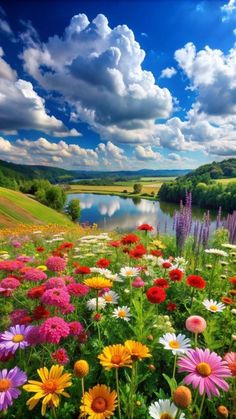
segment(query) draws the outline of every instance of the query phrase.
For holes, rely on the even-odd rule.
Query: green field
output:
[[[223,178],[221,179],[216,179],[215,181],[223,184],[226,185],[229,183],[234,182],[236,182],[236,178]]]
[[[72,223],[65,215],[61,214],[54,210],[38,202],[19,192],[3,188],[0,187],[0,228],[11,227],[15,226],[17,224],[50,224],[52,223],[64,226],[67,225],[72,225]]]

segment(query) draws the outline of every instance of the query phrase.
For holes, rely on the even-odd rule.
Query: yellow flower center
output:
[[[169,346],[174,349],[176,349],[180,348],[180,343],[178,341],[174,340],[169,342]]]
[[[4,392],[8,390],[10,388],[11,382],[9,379],[5,378],[6,379],[0,379],[0,392]]]
[[[210,310],[214,311],[218,311],[218,307],[216,305],[212,305],[208,307],[210,308]]]
[[[173,419],[173,416],[168,413],[165,412],[160,415],[160,419]]]
[[[52,394],[53,393],[57,390],[58,386],[58,384],[57,380],[53,379],[55,380],[51,379],[53,380],[48,380],[44,383],[42,385],[42,389],[43,389],[45,393],[49,394],[50,393]]]
[[[119,355],[113,355],[111,359],[111,363],[119,365],[121,361],[121,356]]]
[[[120,310],[118,314],[118,316],[124,318],[126,316],[126,312],[124,310]]]
[[[108,302],[112,302],[112,296],[111,295],[107,295],[106,297],[105,295],[105,301]]]
[[[13,342],[16,343],[22,342],[24,339],[24,335],[20,334],[16,334],[12,339]]]
[[[212,371],[211,367],[208,363],[203,362],[199,363],[196,367],[197,372],[201,375],[201,376],[206,377],[210,375]]]
[[[96,413],[102,413],[106,411],[107,405],[107,401],[102,397],[98,397],[94,399],[91,406],[92,410]]]
[[[127,272],[126,270],[126,275],[129,276],[133,274],[133,271],[132,270],[128,270]]]

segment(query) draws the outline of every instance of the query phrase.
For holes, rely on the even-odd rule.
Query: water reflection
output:
[[[109,231],[116,229],[123,231],[129,231],[133,230],[139,225],[143,223],[150,223],[156,230],[157,228],[162,232],[166,232],[173,235],[173,219],[175,211],[180,207],[178,205],[167,203],[147,200],[140,198],[124,198],[115,196],[92,194],[68,194],[68,202],[72,199],[77,198],[80,200],[81,210],[81,216],[80,221],[83,223],[96,223],[99,227]],[[193,218],[197,220],[202,220],[204,212],[205,211],[199,208],[193,208]],[[212,217],[212,229],[215,223],[216,213],[211,212]]]

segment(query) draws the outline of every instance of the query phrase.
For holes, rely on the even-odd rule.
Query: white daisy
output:
[[[134,267],[123,267],[122,269],[121,267],[120,274],[122,276],[128,278],[136,276],[139,274],[139,269]]]
[[[91,298],[93,299],[88,300],[86,306],[87,304],[87,308],[91,311],[95,311],[96,309],[96,298]],[[102,309],[106,306],[106,302],[104,298],[102,297],[98,297],[98,309]]]
[[[177,334],[171,333],[167,333],[160,338],[159,337],[159,342],[164,345],[164,348],[168,350],[172,350],[172,353],[175,355],[179,353],[186,353],[190,347],[191,346],[190,339],[186,338],[186,336],[181,334],[175,335]]]
[[[165,418],[172,419],[176,418],[176,416],[178,409],[169,399],[164,400],[160,399],[160,400],[151,404],[149,408],[149,414],[152,418],[156,419],[160,419]],[[178,417],[180,419],[184,419],[186,414],[182,413],[181,413]]]
[[[236,247],[236,244],[224,243],[226,244],[221,244],[222,247],[229,249],[234,249],[235,251]]]
[[[102,296],[108,305],[109,304],[116,304],[118,303],[119,295],[115,292],[110,290],[110,291],[105,292]]]
[[[181,268],[185,268],[188,263],[188,262],[185,258],[181,257],[176,257],[174,260],[174,261],[178,268],[183,267]]]
[[[205,299],[202,304],[204,305],[206,309],[210,311],[215,313],[216,312],[222,312],[224,310],[225,306],[225,305],[221,303],[216,303],[218,302],[212,299],[208,300],[209,299]]]
[[[209,248],[211,249],[205,249],[205,251],[206,253],[218,256],[226,257],[229,255],[224,251],[219,249],[213,248]]]
[[[126,321],[130,321],[131,313],[130,315],[130,310],[127,306],[123,306],[115,309],[113,311],[112,317],[119,319],[119,318]]]

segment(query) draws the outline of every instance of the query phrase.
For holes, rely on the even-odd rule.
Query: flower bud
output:
[[[84,360],[79,360],[75,362],[74,367],[74,372],[76,376],[76,377],[81,378],[85,377],[89,372],[89,364]]]
[[[175,404],[178,408],[185,409],[191,404],[192,400],[192,396],[191,392],[189,388],[185,386],[179,386],[173,393],[173,400]]]
[[[153,339],[153,335],[148,335],[147,338],[147,340],[152,341],[153,341],[154,337]]]
[[[224,406],[222,405],[218,407],[217,410],[218,417],[222,419],[227,418],[228,418],[229,412],[227,408]]]
[[[151,363],[148,367],[150,371],[154,372],[155,370],[156,372],[156,367],[152,364]]]

